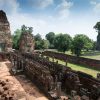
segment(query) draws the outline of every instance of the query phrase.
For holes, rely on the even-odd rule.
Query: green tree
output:
[[[41,46],[41,41],[35,41],[35,49],[41,50],[39,49],[43,48]]]
[[[96,50],[96,48],[97,42],[95,41],[93,41],[93,46],[92,50]]]
[[[50,43],[50,47],[48,48],[54,48],[54,44],[55,34],[54,32],[48,32],[50,33],[46,34],[46,38],[49,42]]]
[[[34,32],[33,31],[33,27],[27,27],[29,28],[28,31],[30,33]]]
[[[97,42],[96,49],[99,50],[100,50],[100,22],[97,22],[95,26],[94,27],[97,31],[98,33],[97,38]]]
[[[47,40],[42,39],[42,38],[40,34],[36,34],[34,37],[35,41],[35,49],[44,49],[42,50],[47,49],[48,49],[49,45],[49,41]]]
[[[19,48],[19,41],[21,34],[21,30],[19,29],[17,29],[12,36],[13,44],[13,48],[18,50]]]
[[[35,49],[41,49],[41,44],[42,38],[40,34],[39,33],[34,36],[35,42]]]
[[[24,25],[22,25],[21,28],[21,32],[24,33],[30,33],[30,35],[33,31],[33,27],[28,27]]]
[[[71,39],[70,35],[66,34],[59,34],[55,36],[54,44],[55,48],[59,51],[64,52],[67,50],[69,50],[71,43],[72,37]]]
[[[88,36],[84,35],[84,49],[87,51],[92,50],[93,46],[93,42],[94,44],[93,40],[91,40]]]
[[[44,40],[44,38],[41,42],[41,49],[44,49],[42,50],[47,49],[48,49],[49,45],[49,41],[48,40]]]
[[[42,39],[41,35],[39,33],[34,36],[35,41],[41,41]]]
[[[71,47],[72,54],[73,53],[78,56],[82,55],[81,54],[82,49],[84,49],[88,51],[90,49],[92,49],[93,45],[92,41],[89,39],[89,37],[83,34],[77,34],[73,39]]]
[[[21,32],[24,33],[27,31],[27,27],[24,25],[22,25],[21,28]]]

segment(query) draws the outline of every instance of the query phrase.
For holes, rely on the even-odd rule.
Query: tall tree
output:
[[[35,41],[39,41],[43,39],[42,38],[40,34],[39,33],[34,36]]]
[[[57,35],[56,35],[54,43],[55,47],[58,51],[65,52],[67,50],[69,50],[71,43],[72,37],[71,39],[70,35],[66,34],[59,34]]]
[[[72,54],[73,53],[78,56],[82,55],[81,54],[82,49],[86,49],[87,50],[92,49],[93,45],[93,44],[89,38],[89,37],[83,34],[77,34],[73,39],[71,47]]]
[[[41,42],[42,38],[40,34],[39,33],[34,36],[35,42],[35,49],[41,49]]]
[[[55,34],[54,32],[48,32],[50,33],[46,34],[46,38],[49,42],[50,44],[50,48],[54,48],[54,44]]]
[[[98,32],[97,41],[97,45],[96,46],[97,50],[100,50],[100,22],[99,23],[98,21],[94,27],[97,31]]]

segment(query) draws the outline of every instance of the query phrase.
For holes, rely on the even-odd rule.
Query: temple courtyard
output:
[[[18,75],[14,76],[10,74],[12,73],[9,72],[11,68],[12,65],[11,64],[9,61],[4,61],[6,62],[0,62],[0,83],[3,83],[3,82],[7,84],[4,85],[8,88],[9,88],[9,92],[10,92],[11,92],[11,94],[10,96],[9,96],[9,93],[7,94],[6,91],[8,90],[2,91],[3,96],[5,93],[6,95],[4,95],[9,97],[11,98],[12,96],[11,95],[12,95],[14,95],[13,97],[18,98],[16,99],[19,100],[48,100],[39,90],[34,84],[35,83],[33,83],[29,80],[23,75]],[[2,88],[0,87],[0,98],[1,96],[1,92]],[[11,100],[13,100],[12,98]],[[1,86],[1,84],[0,85]]]

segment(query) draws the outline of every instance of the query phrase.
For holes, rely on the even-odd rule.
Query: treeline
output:
[[[35,48],[36,50],[47,49],[56,49],[61,52],[69,51],[69,50],[74,54],[78,56],[80,56],[83,49],[84,50],[88,51],[91,50],[95,50],[96,48],[96,42],[95,42],[92,40],[87,36],[83,34],[78,34],[73,37],[73,38],[68,34],[61,34],[63,33],[55,34],[54,32],[50,32],[46,34],[45,39],[42,38],[40,34],[38,34],[34,35],[34,39],[33,43],[35,40]],[[22,32],[25,32],[32,33],[33,29],[32,27],[27,27],[24,25],[20,28],[22,29],[17,29],[12,36],[13,38],[13,48],[15,49],[19,49],[19,40]]]
[[[96,48],[96,42],[95,42],[92,40],[87,36],[83,34],[78,34],[73,37],[73,39],[69,34],[65,34],[59,33],[61,34],[56,34],[52,32],[51,32],[47,34],[46,33],[46,38],[49,42],[50,43],[49,48],[52,49],[56,49],[61,52],[69,51],[69,50],[74,54],[78,56],[80,56],[83,50],[87,51],[91,50],[95,50]]]

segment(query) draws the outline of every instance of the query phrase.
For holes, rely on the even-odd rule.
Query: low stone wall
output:
[[[7,58],[5,53],[0,52],[0,62],[3,61],[5,61]]]
[[[50,51],[46,51],[42,53],[43,55],[55,58],[56,59],[62,60],[63,61],[67,61],[71,63],[83,65],[89,67],[99,70],[100,70],[100,60],[89,59],[89,58],[78,57],[70,55],[59,53]]]

